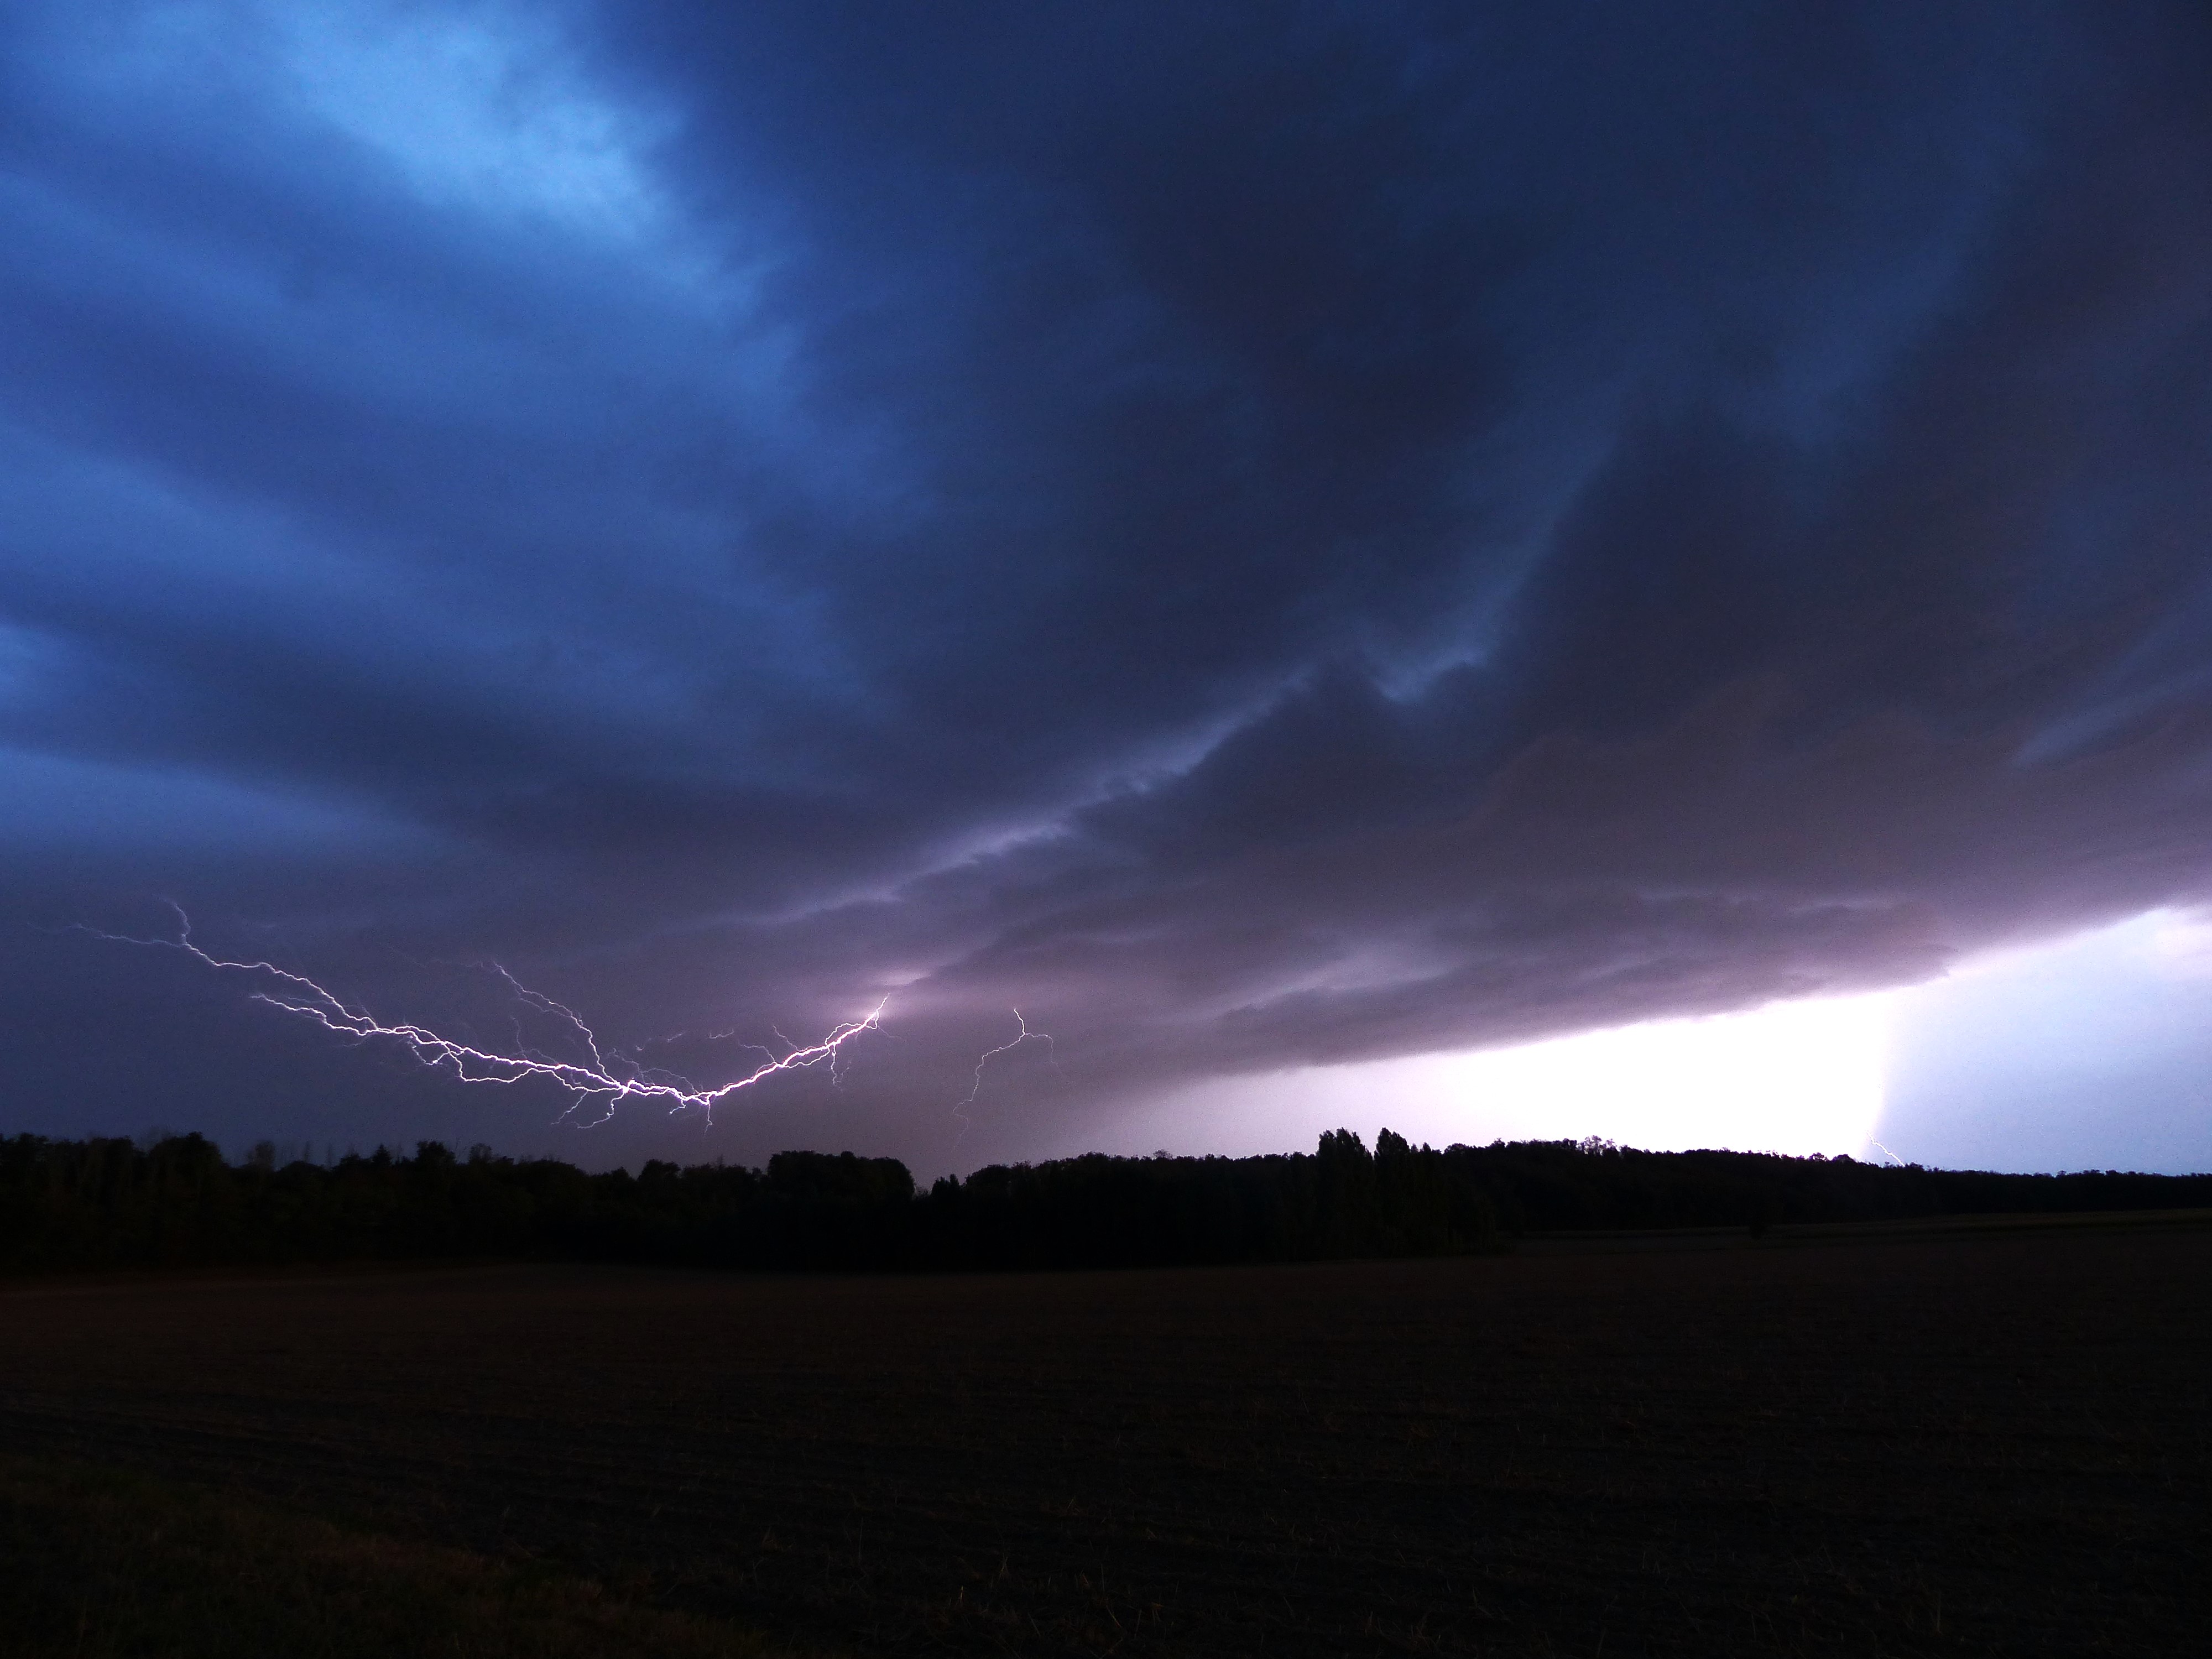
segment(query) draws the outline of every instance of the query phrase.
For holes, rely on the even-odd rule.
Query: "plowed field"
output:
[[[771,1279],[545,1267],[0,1287],[0,1449],[179,1477],[441,1547],[544,1560],[670,1610],[722,1616],[803,1645],[861,1653],[2182,1654],[2212,1627],[2212,1227],[2136,1224],[1553,1245],[1488,1259],[1063,1276]]]

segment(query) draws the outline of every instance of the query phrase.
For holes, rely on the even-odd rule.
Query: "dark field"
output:
[[[2203,1650],[2212,1510],[2212,1231],[2197,1219],[2084,1224],[1529,1246],[1513,1257],[1057,1276],[766,1279],[550,1267],[248,1279],[30,1285],[0,1291],[0,1444],[14,1457],[123,1468],[483,1561],[592,1579],[647,1617],[723,1620],[806,1648],[872,1653],[2177,1653]]]

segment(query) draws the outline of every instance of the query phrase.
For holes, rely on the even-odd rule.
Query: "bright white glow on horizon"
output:
[[[1197,1085],[1124,1121],[1121,1151],[1243,1154],[1303,1146],[1326,1128],[1352,1127],[1369,1141],[1380,1126],[1434,1145],[1595,1136],[1656,1151],[1708,1147],[1784,1152],[1867,1155],[1882,1110],[1891,1020],[1898,992],[1783,1002],[1741,1013],[1645,1023],[1508,1048],[1289,1072]]]
[[[1553,1139],[1580,1133],[1656,1151],[1703,1146],[1799,1153],[1863,1152],[1882,1111],[1893,993],[1777,1003],[1743,1013],[1644,1023],[1516,1047],[1411,1063],[1437,1066],[1441,1093],[1493,1127],[1486,1139]]]
[[[1123,1119],[1106,1150],[1243,1155],[1308,1146],[1322,1130],[1349,1127],[1369,1140],[1381,1126],[1431,1144],[1599,1137],[1655,1150],[1709,1147],[1899,1158],[1941,1167],[2032,1170],[2124,1167],[2178,1172],[2212,1168],[2212,911],[2162,908],[2093,930],[1975,954],[1931,982],[1866,995],[1779,1003],[1745,1012],[1593,1031],[1511,1048],[1294,1071],[1196,1084]]]
[[[2027,1170],[2130,1168],[2177,1173],[2212,1168],[2212,915],[2169,907],[2140,914],[2094,930],[1986,953],[1958,965],[1948,976],[1902,994],[1893,1028],[1890,1077],[1883,1121],[1873,1132],[1905,1159],[1939,1166]]]

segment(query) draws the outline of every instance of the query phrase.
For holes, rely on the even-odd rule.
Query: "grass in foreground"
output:
[[[0,1460],[0,1656],[199,1659],[278,1654],[343,1659],[439,1655],[447,1659],[580,1659],[650,1655],[674,1659],[773,1659],[783,1650],[725,1624],[629,1603],[594,1582],[468,1553],[392,1539],[262,1506],[236,1496],[70,1463]]]

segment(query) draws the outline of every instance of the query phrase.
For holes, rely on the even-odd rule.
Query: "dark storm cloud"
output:
[[[145,921],[156,892],[392,997],[422,963],[503,956],[624,1035],[836,1018],[893,991],[892,1027],[855,1068],[840,1131],[922,1148],[1014,1005],[1055,1033],[1062,1097],[1106,1100],[1206,1073],[1403,1054],[1929,975],[1964,950],[2206,894],[2212,381],[2212,46],[2190,9],[1973,8],[974,8],[906,14],[636,4],[574,9],[147,7],[9,13],[0,280],[0,712],[14,915]],[[137,1018],[28,932],[14,974],[46,1030]],[[137,1027],[204,1101],[254,1039],[214,1018]],[[18,1037],[23,1085],[121,1113],[119,1085],[73,1084],[69,1048]]]

